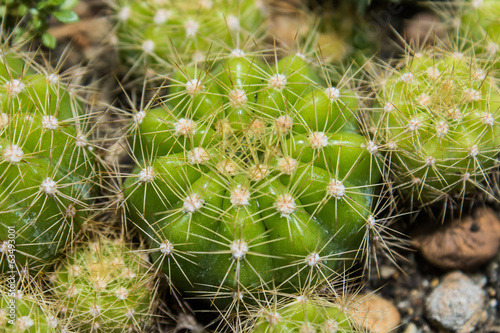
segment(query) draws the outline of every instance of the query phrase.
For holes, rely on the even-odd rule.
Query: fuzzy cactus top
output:
[[[154,274],[148,270],[149,264],[140,253],[135,252],[120,240],[102,239],[98,242],[90,243],[78,247],[56,270],[52,277],[52,294],[64,320],[72,331],[85,332],[120,332],[138,330],[144,330],[151,318],[152,310],[154,306]]]

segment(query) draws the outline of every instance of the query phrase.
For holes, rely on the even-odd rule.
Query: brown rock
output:
[[[489,261],[495,256],[500,247],[500,220],[497,215],[493,210],[486,208],[476,209],[474,216],[454,220],[451,224],[442,227],[430,233],[421,233],[413,239],[413,244],[425,259],[433,265],[442,269],[449,270],[453,270],[457,269],[461,270],[473,268]]]
[[[401,318],[398,310],[391,302],[377,295],[373,294],[366,295],[360,294],[353,298],[353,305],[351,314],[352,320],[371,332],[374,333],[381,333],[396,332],[396,331],[400,324]]]

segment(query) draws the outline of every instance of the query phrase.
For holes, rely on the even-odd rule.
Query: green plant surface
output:
[[[95,170],[92,140],[92,129],[89,116],[85,114],[84,106],[75,93],[78,87],[67,85],[63,76],[53,69],[37,65],[29,55],[21,53],[14,48],[6,49],[4,44],[0,74],[0,241],[5,247],[12,242],[15,248],[15,260],[8,260],[7,253],[1,253],[0,266],[2,271],[13,271],[28,267],[34,273],[40,273],[44,267],[51,264],[59,252],[70,243],[90,214],[91,197]]]
[[[43,332],[54,333],[59,332],[63,327],[62,323],[57,317],[52,305],[47,299],[41,287],[34,281],[29,282],[16,274],[11,275],[2,275],[0,283],[0,331],[6,333],[45,333]]]
[[[477,53],[482,53],[487,55],[496,60],[500,54],[500,3],[495,0],[463,0],[458,2],[460,19],[459,29],[461,30],[461,35],[467,39],[475,48]]]
[[[183,2],[175,1],[144,1],[122,0],[113,5],[117,22],[117,33],[118,45],[125,60],[139,70],[144,70],[143,66],[150,66],[158,63],[164,66],[173,58],[185,64],[204,61],[204,57],[210,49],[212,55],[216,55],[231,48],[242,48],[250,46],[264,34],[263,27],[266,20],[265,9],[263,2],[259,0],[246,0],[242,1],[228,0],[201,0]]]
[[[134,251],[122,241],[118,240],[100,239],[99,241],[78,246],[56,269],[52,279],[51,290],[57,306],[63,309],[60,315],[72,331],[81,332],[117,332],[136,331],[143,332],[151,319],[154,303],[154,273],[148,270],[149,264],[140,253]]]
[[[354,328],[348,314],[346,314],[340,305],[318,296],[309,297],[304,295],[299,295],[294,299],[290,297],[286,302],[281,302],[259,309],[255,315],[253,326],[248,332],[257,333],[300,332],[346,333],[363,332]]]
[[[374,87],[376,94],[375,108],[370,112],[372,119],[372,129],[376,142],[387,152],[386,159],[392,166],[392,174],[404,196],[427,205],[449,199],[453,200],[470,196],[478,191],[491,192],[489,174],[498,167],[498,161],[500,138],[500,128],[498,120],[500,116],[500,91],[498,81],[495,77],[495,70],[487,60],[459,52],[430,48],[423,51],[408,54],[396,69],[387,68],[375,74]]]
[[[236,57],[232,55],[208,71],[194,67],[180,68],[170,79],[167,96],[160,97],[161,103],[134,113],[129,140],[137,165],[124,183],[124,196],[130,222],[141,230],[150,243],[153,258],[179,290],[200,292],[212,296],[219,302],[230,302],[235,295],[247,295],[252,288],[274,284],[281,286],[297,283],[315,284],[328,279],[343,265],[361,257],[361,245],[375,220],[371,211],[375,186],[380,180],[380,172],[373,156],[378,148],[358,133],[356,114],[359,108],[356,94],[345,82],[341,87],[323,86],[331,83],[330,79],[320,79],[317,68],[298,56],[287,56],[271,66],[255,55]]]

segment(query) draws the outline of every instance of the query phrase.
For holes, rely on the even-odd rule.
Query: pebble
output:
[[[422,226],[413,239],[412,243],[426,260],[433,265],[444,270],[462,270],[475,268],[488,262],[496,256],[500,248],[500,220],[497,214],[491,209],[485,208],[481,208],[476,210],[472,216],[468,216],[461,219],[455,219],[451,223],[430,232],[427,226]]]
[[[392,277],[397,273],[397,269],[393,266],[386,265],[382,265],[379,270],[380,276],[383,279],[388,279]]]
[[[446,330],[459,333],[467,333],[473,331],[475,327],[481,319],[486,307],[485,300],[486,296],[484,290],[463,273],[456,271],[446,275],[439,284],[426,299],[426,303],[427,317],[434,323]]]
[[[383,333],[396,332],[400,324],[401,318],[400,314],[396,307],[389,301],[375,294],[359,294],[354,299],[355,305],[353,308],[352,319],[357,322],[367,330],[372,333]]]
[[[405,333],[418,333],[418,331],[417,326],[413,323],[409,323],[406,328],[404,332]]]

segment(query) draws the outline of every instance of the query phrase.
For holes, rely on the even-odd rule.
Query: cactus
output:
[[[286,295],[278,299],[274,298],[269,299],[248,314],[248,318],[242,326],[244,332],[258,333],[263,332],[269,333],[280,332],[313,332],[336,333],[344,333],[365,332],[352,318],[350,312],[354,311],[349,309],[349,304],[345,304],[341,297],[326,297],[304,292],[298,294]]]
[[[467,0],[459,3],[459,27],[462,35],[465,35],[475,48],[477,54],[482,53],[496,60],[500,54],[500,3],[495,0]]]
[[[375,140],[386,153],[387,161],[393,166],[392,171],[393,176],[405,197],[427,205],[445,200],[463,199],[478,190],[491,193],[489,175],[498,165],[498,160],[500,137],[500,128],[498,120],[500,116],[500,88],[495,75],[495,70],[487,61],[451,50],[434,47],[419,52],[409,53],[399,66],[374,73],[375,106],[371,113],[371,130]]]
[[[134,113],[129,140],[137,165],[124,183],[124,195],[130,221],[139,228],[149,241],[153,258],[179,290],[199,292],[214,298],[220,304],[252,297],[250,290],[274,283],[281,287],[298,282],[314,285],[335,274],[336,270],[356,258],[366,234],[364,230],[375,221],[371,209],[374,186],[381,178],[374,156],[378,148],[358,133],[357,120],[358,101],[355,91],[349,88],[349,81],[340,82],[339,88],[323,85],[332,84],[329,76],[321,79],[316,68],[298,55],[285,57],[272,65],[266,65],[259,56],[232,53],[211,70],[196,68],[181,68],[171,76],[167,95],[160,98],[161,103],[150,102],[148,107]]]
[[[1,271],[19,270],[27,266],[35,273],[52,263],[55,257],[65,246],[69,244],[89,215],[90,196],[93,184],[94,162],[90,116],[86,114],[82,103],[75,93],[77,86],[66,84],[64,76],[53,69],[36,64],[30,55],[21,53],[17,48],[3,45],[0,70],[0,100],[1,106],[0,119],[0,242],[3,250],[10,246],[15,248],[15,259],[8,260],[7,251],[2,251],[0,261]]]
[[[154,273],[149,270],[149,265],[142,255],[134,251],[120,240],[102,239],[98,242],[85,244],[78,247],[59,265],[51,277],[52,287],[52,292],[64,318],[72,330],[80,332],[120,332],[136,330],[143,331],[150,321],[154,303]]]
[[[0,285],[0,331],[7,333],[16,333],[20,332],[37,333],[51,332],[49,333],[64,332],[64,326],[58,318],[53,306],[47,299],[41,287],[34,281],[28,281],[14,274],[9,276],[3,275]]]
[[[185,64],[192,62],[205,61],[204,56],[208,50],[215,55],[233,48],[242,48],[251,47],[255,40],[261,38],[265,32],[262,28],[265,22],[265,8],[262,0],[204,0],[184,2],[172,1],[136,1],[124,0],[115,5],[116,16],[118,23],[117,35],[119,47],[128,62],[137,66],[159,63],[165,66],[169,60],[174,58]]]

